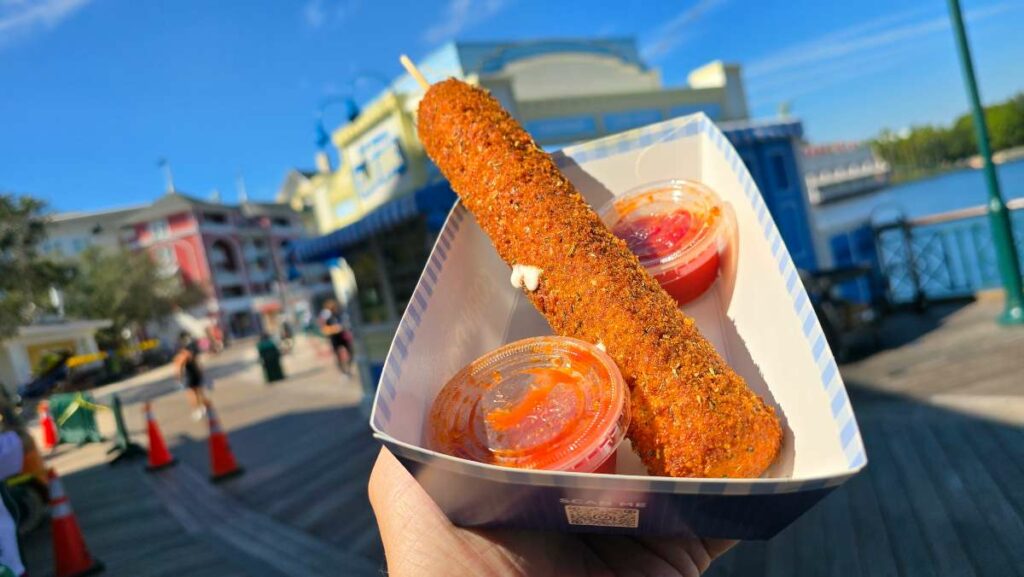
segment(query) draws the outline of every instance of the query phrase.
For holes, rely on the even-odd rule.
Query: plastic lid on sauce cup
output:
[[[721,199],[704,184],[688,180],[667,180],[643,185],[628,191],[608,202],[600,210],[601,218],[616,236],[623,239],[649,273],[660,281],[670,293],[684,292],[689,294],[672,294],[683,304],[706,290],[718,273],[718,255],[728,241],[731,214]],[[684,282],[689,281],[690,286],[674,291],[667,285],[677,280]]]
[[[614,454],[629,425],[628,392],[618,368],[609,356],[595,346],[577,339],[547,336],[525,339],[508,344],[483,356],[464,368],[445,385],[434,401],[426,427],[429,448],[458,457],[507,467],[584,472],[593,472]]]

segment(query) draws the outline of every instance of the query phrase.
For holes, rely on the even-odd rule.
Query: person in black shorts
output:
[[[347,329],[343,314],[336,300],[329,300],[324,303],[323,309],[318,320],[321,332],[330,342],[335,359],[340,369],[347,374],[351,373],[352,349],[352,341],[351,332]]]
[[[183,331],[179,336],[179,347],[174,359],[179,381],[184,386],[189,403],[193,410],[192,416],[194,420],[200,420],[206,415],[206,399],[204,393],[204,376],[198,361],[198,345],[189,333]]]

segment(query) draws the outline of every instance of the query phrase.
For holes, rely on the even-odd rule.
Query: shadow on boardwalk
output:
[[[770,541],[742,543],[721,559],[707,574],[714,577],[762,575],[772,576],[821,575],[850,577],[899,576],[1010,576],[1024,573],[1024,429],[924,404],[886,393],[873,392],[856,383],[847,383],[865,442],[869,463],[866,470],[824,499],[804,517]]]

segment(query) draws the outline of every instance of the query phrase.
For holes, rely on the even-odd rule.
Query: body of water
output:
[[[917,217],[985,204],[987,200],[987,191],[982,170],[960,170],[932,178],[894,186],[866,195],[817,207],[813,211],[818,229],[826,231],[840,229],[869,218],[874,214],[887,217],[898,209],[908,217]],[[997,170],[1004,199],[1024,198],[1024,159],[998,166]]]

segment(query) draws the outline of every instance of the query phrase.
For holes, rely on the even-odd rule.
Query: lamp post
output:
[[[1012,226],[1007,208],[1001,195],[997,173],[992,161],[987,127],[975,77],[971,55],[960,6],[959,0],[948,0],[949,9],[962,70],[963,78],[971,106],[980,155],[983,161],[983,170],[988,192],[988,214],[997,258],[997,262],[1005,293],[1004,311],[999,318],[1000,323],[1010,325],[1024,325],[1024,296],[1020,264],[1012,233]]]
[[[330,96],[322,101],[317,111],[316,140],[318,148],[324,153],[331,139],[323,121],[324,112],[330,105],[341,104],[347,107],[346,122],[353,122],[359,115],[361,110],[353,95],[357,81],[361,79],[368,79],[382,84],[388,92],[394,91],[391,84],[383,75],[372,71],[360,70],[353,75],[347,95]]]
[[[164,170],[167,187],[166,194],[174,194],[176,190],[173,179],[173,175],[169,161],[166,158],[162,157],[158,159],[158,166]]]
[[[323,100],[317,110],[316,117],[316,143],[322,154],[327,154],[327,148],[330,142],[330,137],[323,120],[325,110],[331,106],[340,104],[346,106],[346,121],[351,122],[357,118],[360,112],[359,108],[352,97],[348,96],[333,96]]]

